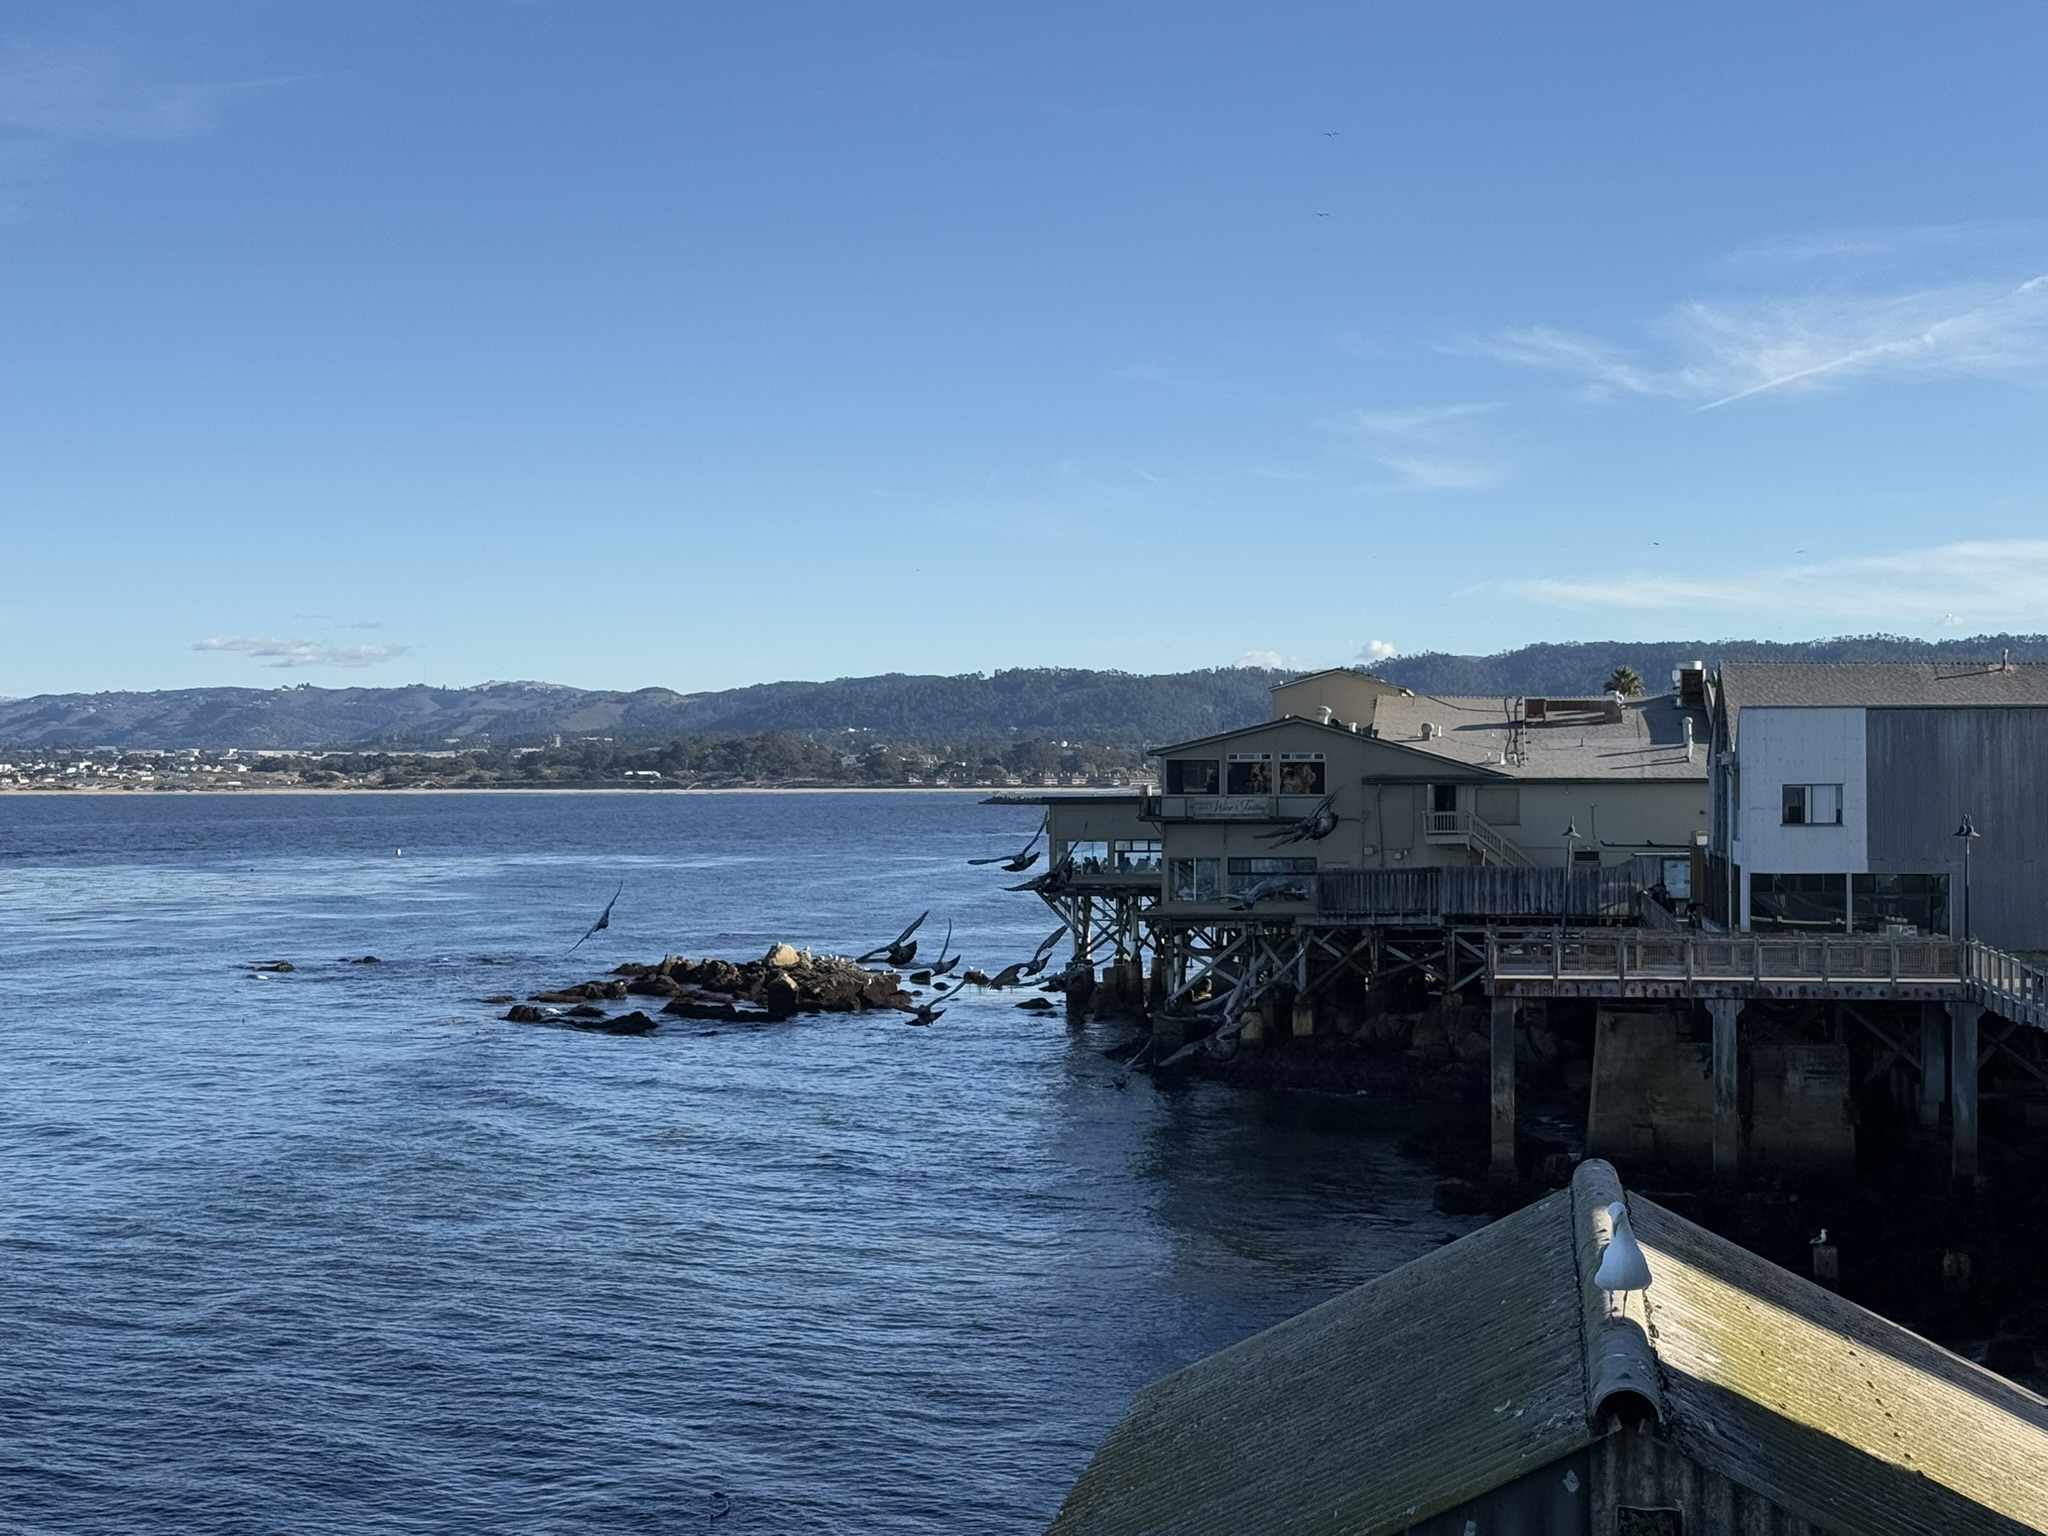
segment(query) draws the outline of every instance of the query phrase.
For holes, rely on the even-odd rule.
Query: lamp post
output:
[[[1953,836],[1961,842],[1963,859],[1963,937],[1967,943],[1973,938],[1970,901],[1970,845],[1982,836],[1966,813]]]
[[[1564,830],[1562,835],[1566,842],[1567,848],[1567,869],[1572,868],[1575,864],[1576,843],[1580,838],[1574,817]]]

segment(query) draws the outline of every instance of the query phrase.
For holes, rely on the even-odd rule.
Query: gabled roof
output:
[[[1611,1166],[1589,1160],[1563,1192],[1144,1389],[1080,1476],[1050,1529],[1062,1536],[1389,1536],[1582,1449],[1610,1431],[1608,1412],[1625,1404],[1654,1413],[1656,1435],[1695,1462],[1756,1490],[1813,1525],[1883,1536],[2048,1529],[2048,1403],[1639,1197],[1625,1195]],[[1620,1309],[1592,1284],[1611,1199],[1625,1199],[1653,1281]]]
[[[1704,782],[1708,774],[1706,716],[1700,709],[1681,707],[1672,696],[1622,701],[1618,719],[1568,713],[1525,724],[1519,720],[1518,698],[1411,695],[1403,693],[1377,697],[1371,730],[1361,735],[1342,725],[1291,715],[1167,746],[1148,748],[1152,755],[1178,754],[1286,725],[1303,726],[1416,754],[1419,770],[1446,763],[1478,775],[1525,781],[1675,780]],[[1691,720],[1697,746],[1689,759],[1685,747],[1685,726]]]
[[[1741,709],[1757,707],[2048,707],[2048,666],[1992,661],[1979,663],[1892,662],[1886,663],[1723,663],[1716,674],[1721,700],[1732,730],[1739,732],[1738,719]]]

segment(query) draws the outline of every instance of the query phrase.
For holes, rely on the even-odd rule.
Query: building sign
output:
[[[1186,814],[1191,818],[1214,819],[1268,819],[1274,815],[1274,801],[1271,795],[1251,794],[1198,797],[1192,795],[1186,799]]]

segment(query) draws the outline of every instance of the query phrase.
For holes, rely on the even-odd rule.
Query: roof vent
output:
[[[1328,725],[1332,722],[1334,711],[1329,705],[1322,705],[1317,708],[1317,719],[1319,724]]]
[[[1425,721],[1421,725],[1420,731],[1422,740],[1432,740],[1440,734],[1439,729],[1434,723]]]
[[[1684,741],[1687,763],[1694,762],[1695,747],[1694,724],[1689,715],[1684,722]]]

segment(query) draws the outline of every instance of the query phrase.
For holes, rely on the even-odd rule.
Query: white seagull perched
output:
[[[1613,1230],[1594,1277],[1595,1285],[1607,1292],[1645,1291],[1651,1284],[1651,1274],[1642,1250],[1632,1232],[1625,1206],[1618,1201],[1606,1207]]]

